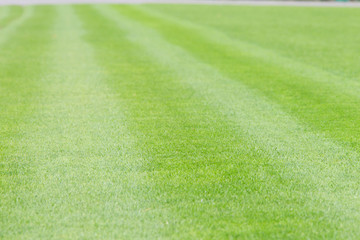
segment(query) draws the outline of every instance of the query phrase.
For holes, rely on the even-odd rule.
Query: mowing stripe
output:
[[[0,239],[79,239],[226,239],[230,238],[257,239],[306,238],[310,239],[359,238],[359,154],[306,127],[307,121],[300,123],[297,117],[287,113],[261,90],[253,90],[245,81],[250,74],[238,78],[223,70],[220,65],[205,60],[193,49],[181,44],[182,28],[176,34],[180,41],[174,43],[164,30],[163,26],[176,27],[174,23],[167,25],[158,20],[151,20],[126,6],[75,6],[53,6],[49,7],[35,7],[31,18],[16,29],[2,51],[7,60],[0,58],[0,231]],[[201,39],[197,39],[195,46],[201,45]],[[205,38],[204,47],[210,46]]]
[[[263,171],[263,157],[244,142],[244,136],[236,134],[236,124],[224,121],[223,117],[204,103],[191,88],[185,87],[174,74],[166,74],[169,70],[155,63],[134,44],[127,40],[124,33],[119,31],[115,25],[95,13],[90,7],[80,6],[76,10],[84,21],[89,33],[85,37],[97,51],[97,58],[109,74],[107,82],[117,92],[119,97],[124,104],[128,126],[138,139],[138,146],[145,153],[147,173],[140,189],[145,192],[152,192],[146,199],[147,205],[141,212],[142,223],[138,226],[141,231],[135,231],[128,238],[136,238],[143,235],[147,238],[176,237],[171,232],[175,231],[180,239],[185,236],[199,238],[204,236],[200,229],[218,229],[220,237],[227,233],[222,230],[230,226],[240,226],[244,232],[254,228],[249,222],[247,215],[255,214],[267,208],[263,207],[249,212],[245,204],[251,202],[261,202],[265,192],[279,181],[280,176]],[[280,199],[275,204],[277,209],[301,204],[302,195],[290,206]],[[255,177],[270,179],[267,183],[251,181]],[[266,171],[276,172],[272,165],[266,165]],[[201,216],[205,215],[207,219],[217,218],[212,221],[202,221]],[[216,214],[216,208],[221,208],[222,214]],[[177,211],[180,206],[182,211]],[[216,222],[216,226],[211,226]]]
[[[33,7],[27,7],[26,9],[25,7],[24,13],[18,18],[10,22],[6,27],[2,29],[0,27],[0,47],[14,34],[19,27],[33,15]]]
[[[249,137],[249,142],[255,143],[257,148],[261,148],[276,161],[281,163],[284,167],[280,173],[283,179],[287,179],[290,186],[295,191],[311,192],[315,198],[320,198],[323,203],[324,209],[328,209],[329,219],[334,215],[343,216],[349,220],[343,231],[351,230],[351,222],[359,222],[359,215],[353,211],[358,208],[360,203],[357,198],[358,186],[357,177],[359,170],[357,153],[339,146],[315,133],[311,132],[302,126],[294,119],[286,114],[275,104],[271,103],[259,93],[250,89],[238,82],[225,78],[215,70],[191,57],[187,52],[165,41],[154,31],[145,27],[138,23],[122,16],[116,15],[114,11],[105,6],[96,6],[99,12],[113,21],[122,29],[126,30],[129,40],[140,46],[159,63],[179,75],[184,84],[193,88],[204,100],[217,109],[230,120],[237,123],[240,131],[245,132]],[[122,8],[117,8],[121,12]],[[351,234],[360,234],[355,232]]]
[[[13,21],[18,18],[20,18],[24,11],[22,7],[16,6],[12,6],[10,7],[6,7],[7,9],[8,14],[7,14],[6,18],[3,19],[0,23],[1,28],[0,29],[3,29]]]
[[[246,136],[238,131],[237,123],[227,119],[215,109],[209,108],[203,98],[181,82],[179,78],[173,74],[165,67],[157,64],[135,44],[126,40],[126,33],[120,31],[110,22],[106,24],[106,19],[99,17],[87,7],[82,6],[77,8],[90,33],[86,37],[97,50],[97,58],[110,74],[108,81],[126,106],[126,117],[129,121],[129,126],[136,135],[142,149],[146,153],[148,174],[142,188],[151,190],[143,218],[144,223],[139,227],[148,238],[168,237],[175,238],[199,238],[207,236],[201,229],[212,229],[220,239],[233,229],[241,229],[241,236],[248,237],[263,230],[254,225],[254,219],[262,218],[266,219],[273,215],[279,214],[289,222],[296,222],[303,227],[298,227],[293,236],[304,231],[314,225],[325,226],[330,229],[336,229],[336,224],[328,221],[318,209],[323,209],[321,199],[314,199],[313,193],[287,194],[283,190],[292,191],[292,186],[278,173],[284,166],[265,154],[261,150],[246,142]],[[274,237],[280,237],[287,233],[273,218],[270,222],[264,221],[266,231],[271,231]],[[306,209],[311,216],[303,216],[300,209]],[[305,204],[311,198],[316,207]],[[134,236],[141,234],[135,232]]]
[[[292,73],[310,80],[314,82],[319,82],[322,87],[327,87],[334,90],[343,92],[345,94],[350,94],[352,97],[359,98],[360,94],[360,83],[357,78],[343,77],[315,66],[300,62],[295,59],[283,56],[270,49],[264,48],[251,43],[232,38],[221,31],[221,29],[215,29],[211,27],[199,24],[175,17],[156,10],[154,7],[148,6],[128,6],[131,8],[140,10],[152,16],[162,19],[163,22],[170,22],[190,30],[195,33],[203,36],[207,40],[224,47],[225,48],[229,46],[241,52],[242,55],[255,58],[262,61],[266,64],[273,64],[288,70]]]
[[[103,85],[104,71],[94,63],[91,48],[80,38],[84,33],[82,26],[70,6],[57,6],[58,16],[54,29],[55,38],[48,56],[48,63],[44,66],[43,75],[40,81],[43,91],[38,100],[38,113],[34,115],[32,121],[37,123],[34,127],[24,138],[20,145],[23,155],[27,156],[33,175],[24,185],[31,191],[17,193],[20,204],[16,205],[9,215],[9,221],[13,223],[19,218],[16,225],[8,224],[7,237],[14,236],[26,239],[31,237],[40,238],[48,237],[73,239],[81,236],[85,238],[118,238],[123,236],[135,226],[127,222],[131,218],[141,221],[137,216],[137,210],[141,208],[144,193],[138,197],[137,189],[138,179],[142,179],[143,174],[141,170],[142,159],[132,145],[133,139],[127,133],[122,115],[110,89]]]
[[[242,82],[249,87],[260,90],[264,95],[281,105],[287,111],[293,114],[303,122],[317,131],[325,133],[327,137],[332,138],[340,144],[357,149],[360,147],[360,128],[356,127],[356,119],[360,119],[360,112],[357,106],[360,102],[358,98],[355,98],[347,93],[334,87],[330,87],[322,83],[315,82],[311,79],[305,78],[281,66],[267,63],[238,51],[231,45],[226,46],[214,43],[190,29],[173,22],[167,18],[163,19],[151,16],[144,12],[135,10],[137,7],[130,7],[122,8],[126,14],[135,18],[160,31],[167,40],[186,49],[199,59],[217,69],[225,76]],[[342,88],[352,89],[352,85],[348,86],[346,83],[341,83],[344,87]],[[191,41],[188,41],[189,36],[191,36]],[[176,31],[179,35],[174,34]]]

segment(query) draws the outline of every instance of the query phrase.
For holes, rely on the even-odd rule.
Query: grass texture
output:
[[[360,239],[360,67],[360,9],[319,8],[173,5],[65,5],[59,6],[0,7],[0,239]]]

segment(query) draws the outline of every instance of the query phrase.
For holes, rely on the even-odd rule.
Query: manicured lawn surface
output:
[[[0,239],[360,239],[360,234],[360,26],[360,9],[173,5],[76,5],[70,6],[0,7]]]

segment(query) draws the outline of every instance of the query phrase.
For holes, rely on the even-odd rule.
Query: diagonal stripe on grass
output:
[[[252,88],[258,89],[266,96],[280,105],[287,111],[295,115],[301,121],[305,123],[317,131],[321,131],[341,144],[357,149],[359,149],[360,129],[356,127],[356,119],[360,119],[360,112],[357,106],[360,104],[360,99],[349,94],[349,92],[355,89],[353,84],[349,84],[339,78],[337,84],[343,86],[340,88],[331,84],[320,83],[317,79],[312,76],[308,79],[297,72],[304,71],[305,67],[300,67],[294,71],[283,67],[286,63],[282,64],[281,62],[274,64],[267,63],[256,57],[249,57],[249,54],[244,54],[235,47],[237,41],[232,40],[233,44],[232,46],[229,39],[223,41],[220,45],[216,39],[224,39],[215,34],[213,29],[206,32],[207,28],[203,28],[192,23],[185,24],[180,20],[172,20],[162,15],[150,13],[143,7],[141,11],[135,10],[139,7],[128,7],[123,7],[125,13],[139,20],[156,29],[169,41],[186,49],[199,59],[217,69],[224,75],[234,80],[240,81]],[[246,52],[251,52],[253,48],[247,48]],[[202,34],[197,33],[194,28],[199,30]],[[321,76],[325,78],[319,80],[327,80],[326,76]],[[262,56],[267,56],[265,51]],[[350,91],[344,91],[345,88]],[[187,40],[191,37],[191,41]]]
[[[187,236],[199,237],[204,233],[197,229],[212,229],[219,237],[240,226],[245,233],[255,227],[250,223],[265,207],[246,209],[249,203],[262,202],[263,194],[268,191],[262,180],[253,182],[253,178],[267,179],[272,183],[277,182],[281,176],[272,174],[277,170],[265,160],[263,156],[245,142],[243,136],[237,132],[235,123],[227,122],[222,115],[202,103],[204,99],[198,97],[191,88],[184,86],[179,79],[166,68],[155,63],[135,44],[126,39],[124,32],[118,30],[113,24],[98,16],[87,7],[77,7],[78,12],[89,30],[86,39],[93,44],[97,52],[97,58],[110,75],[108,81],[126,107],[125,111],[132,133],[136,134],[140,146],[148,160],[146,166],[147,174],[141,188],[143,192],[150,191],[150,195],[146,198],[147,208],[142,211],[142,224],[137,226],[142,230],[133,232],[128,238],[143,236],[147,238],[169,237],[178,238]],[[284,207],[285,202],[280,200],[272,208]],[[303,200],[298,199],[293,204],[302,204]],[[262,169],[266,163],[266,170]],[[221,215],[217,209],[221,209]]]
[[[16,6],[8,6],[3,8],[5,8],[5,13],[2,17],[1,16],[2,20],[0,20],[0,29],[3,29],[13,21],[20,17],[23,13],[24,9],[22,7]]]
[[[263,78],[251,86],[250,80],[256,81],[256,72],[250,69],[255,66],[259,73],[274,78],[270,68],[274,67],[281,77],[298,76],[274,64],[254,65],[252,57],[233,54],[231,45],[224,46],[193,34],[180,20],[164,22],[163,16],[149,17],[150,13],[125,6],[116,7],[96,6],[76,6],[76,12],[69,6],[34,7],[32,16],[13,32],[1,51],[6,57],[0,60],[0,239],[76,238],[112,239],[187,239],[210,238],[281,239],[358,238],[359,178],[358,153],[339,145],[323,136],[319,128],[308,129],[309,120],[297,113],[292,115],[283,111],[285,105],[259,87]],[[272,79],[273,84],[293,92],[294,85],[278,84]],[[246,67],[234,70],[236,61],[241,61]],[[210,46],[219,53],[205,53]],[[288,107],[297,105],[293,98]],[[343,111],[346,105],[336,104]],[[221,64],[216,58],[222,59],[225,63]],[[296,81],[304,81],[299,75]],[[314,104],[315,97],[308,103]]]
[[[283,170],[279,173],[293,191],[303,194],[308,194],[314,196],[305,204],[312,205],[318,200],[322,203],[317,205],[321,212],[325,212],[326,218],[336,221],[346,218],[350,219],[340,232],[344,234],[358,234],[353,227],[353,223],[359,221],[358,216],[352,209],[356,209],[359,204],[357,197],[358,184],[356,178],[358,174],[357,153],[345,148],[341,147],[301,126],[296,120],[286,114],[276,105],[270,102],[255,91],[250,90],[240,83],[224,77],[217,71],[193,58],[185,51],[165,41],[155,32],[136,22],[122,16],[115,16],[115,12],[103,6],[96,7],[103,15],[116,22],[118,26],[126,32],[129,40],[141,47],[160,64],[177,74],[184,84],[191,87],[201,96],[204,102],[217,109],[228,119],[238,124],[238,131],[246,133],[249,137],[248,141],[255,143],[256,147],[264,150],[268,156],[272,157],[277,164],[281,163]],[[122,12],[122,7],[117,8]]]
[[[5,25],[7,26],[3,28],[0,28],[0,47],[14,34],[21,24],[22,24],[26,21],[32,16],[33,12],[33,7],[26,7],[24,11],[21,16],[17,18],[17,16],[15,13],[14,17],[15,15],[14,21],[12,15],[8,20],[9,24]]]
[[[314,65],[310,65],[299,61],[296,59],[284,56],[271,49],[261,47],[255,43],[247,42],[229,35],[219,29],[214,28],[194,22],[189,21],[184,18],[180,19],[174,16],[159,11],[153,6],[129,6],[129,9],[138,9],[154,17],[160,18],[164,23],[167,22],[174,23],[193,32],[193,34],[202,36],[207,41],[221,46],[225,49],[230,46],[234,51],[238,51],[240,55],[250,57],[248,58],[255,57],[260,64],[273,64],[278,67],[280,66],[283,70],[287,70],[294,74],[302,77],[302,84],[306,85],[310,81],[321,84],[321,88],[328,88],[332,90],[340,91],[346,94],[350,94],[354,98],[358,98],[360,95],[360,83],[357,78],[351,77],[347,77],[325,70]]]

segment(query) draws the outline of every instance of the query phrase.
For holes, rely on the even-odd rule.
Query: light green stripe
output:
[[[15,225],[9,224],[8,232],[16,232],[15,228],[23,230],[15,236],[19,239],[40,238],[52,236],[56,238],[73,239],[80,237],[87,238],[98,236],[106,239],[115,237],[118,228],[122,228],[126,233],[127,220],[141,205],[143,198],[137,196],[136,187],[143,174],[136,172],[143,160],[132,144],[134,140],[127,132],[122,114],[113,93],[103,82],[106,74],[94,61],[92,50],[82,39],[84,32],[81,23],[70,6],[57,6],[58,18],[54,28],[55,39],[49,53],[48,63],[42,74],[43,78],[39,79],[43,88],[43,94],[37,99],[38,111],[30,121],[40,123],[25,135],[19,147],[27,158],[34,176],[22,186],[31,190],[27,192],[18,191],[18,197],[22,199],[21,204],[15,205],[9,216],[13,223],[19,219]]]
[[[196,60],[183,50],[165,41],[155,32],[118,14],[107,6],[97,6],[96,9],[102,14],[117,24],[120,28],[126,30],[129,40],[140,46],[159,63],[175,72],[182,79],[183,83],[191,87],[204,98],[204,102],[207,102],[223,113],[229,120],[237,122],[239,130],[247,133],[250,141],[265,150],[277,163],[282,162],[284,168],[281,174],[285,179],[302,179],[303,186],[308,185],[310,189],[318,189],[314,194],[323,199],[327,206],[339,214],[343,214],[353,220],[359,220],[357,214],[354,214],[353,209],[359,207],[360,203],[357,197],[359,187],[357,178],[358,172],[358,155],[354,152],[339,146],[321,136],[306,129],[293,118],[282,111],[280,107],[270,102],[259,93],[249,89],[245,86],[224,77],[212,68]],[[298,181],[294,181],[294,189],[297,189]]]
[[[7,42],[11,37],[13,37],[19,27],[30,18],[33,14],[33,7],[30,6],[25,8],[24,12],[21,17],[13,21],[3,29],[0,29],[0,46]]]

